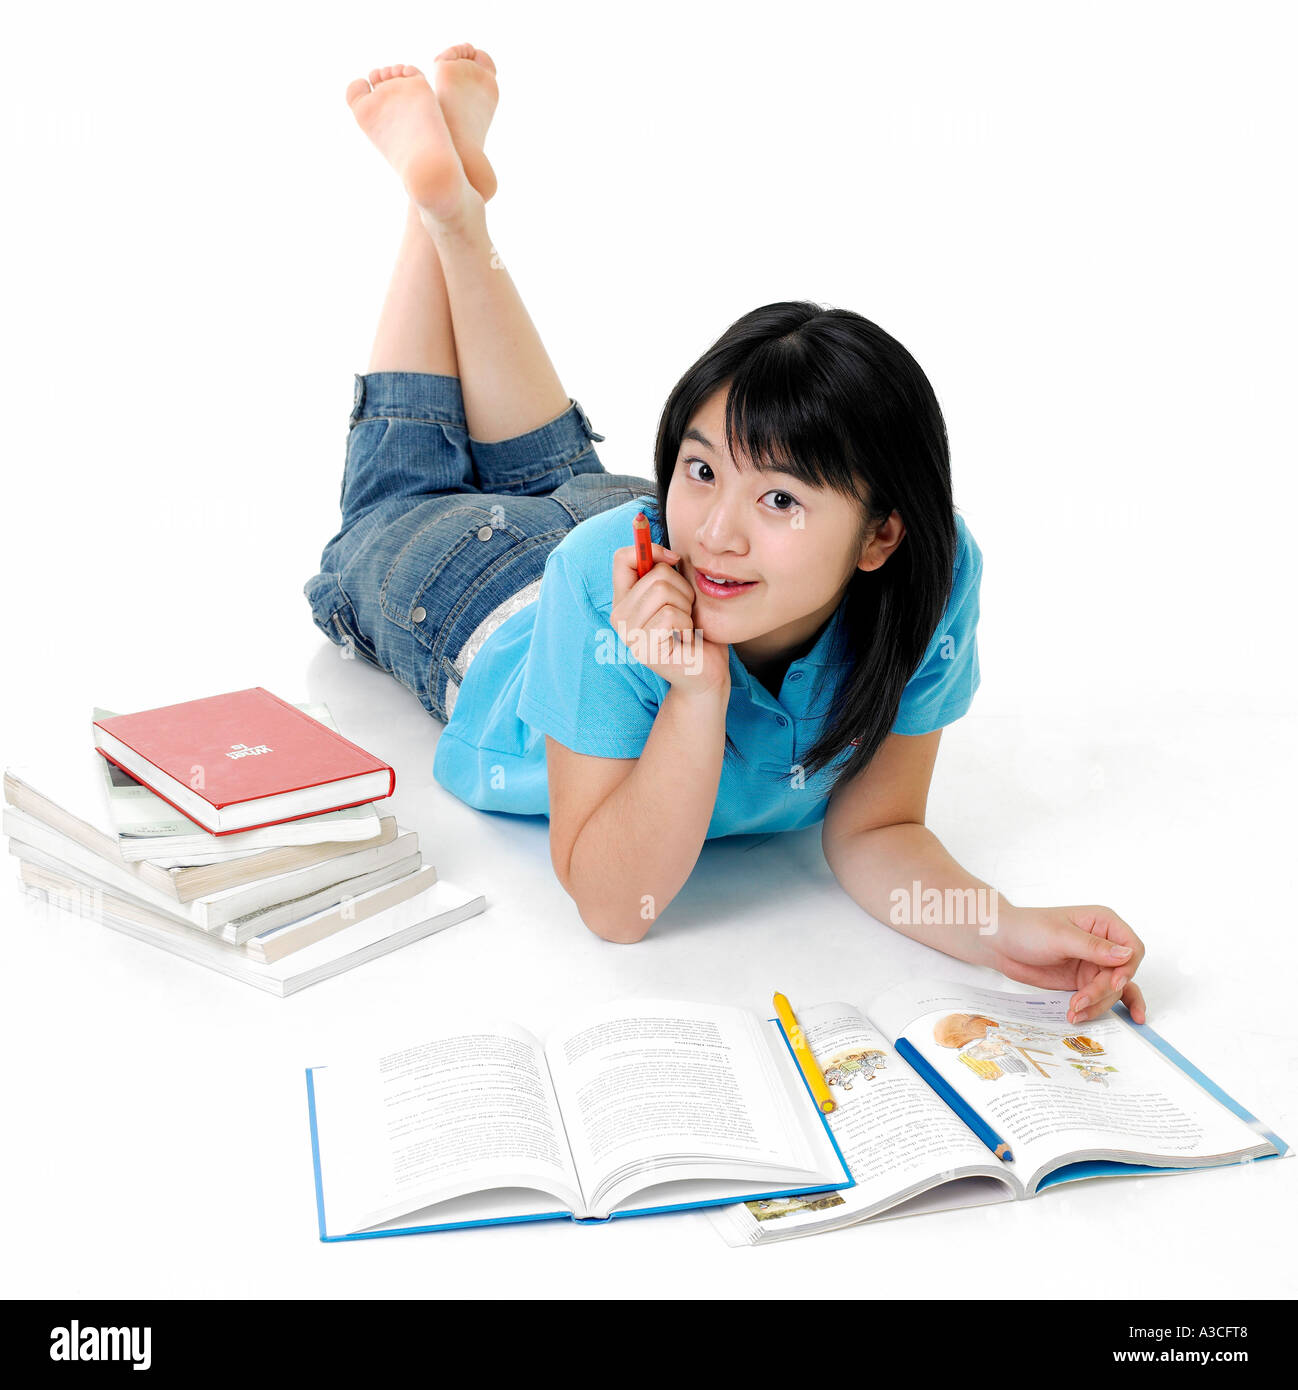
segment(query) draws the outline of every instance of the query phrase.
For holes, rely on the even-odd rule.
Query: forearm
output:
[[[626,943],[638,941],[680,890],[693,868],[705,840],[719,786],[725,742],[725,717],[728,691],[686,696],[672,687],[664,699],[636,766],[590,817],[575,840],[568,869],[568,888],[588,926],[606,939]]]
[[[989,943],[1000,920],[1017,910],[993,888],[960,866],[925,825],[905,822],[837,836],[827,832],[823,838],[826,859],[841,886],[872,916],[915,940],[969,963],[986,964],[990,955]]]

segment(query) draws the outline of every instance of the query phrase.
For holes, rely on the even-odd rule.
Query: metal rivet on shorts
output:
[[[426,610],[423,606],[416,606],[411,612],[411,618],[413,622],[420,623],[424,621],[427,615]]]
[[[481,541],[487,541],[492,537],[493,531],[491,527],[485,525],[477,531],[477,538]]]

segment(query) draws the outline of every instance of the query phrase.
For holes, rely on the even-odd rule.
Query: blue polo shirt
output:
[[[539,598],[498,626],[471,662],[436,750],[433,776],[446,789],[476,808],[519,814],[549,814],[545,735],[580,753],[619,760],[639,757],[670,683],[634,659],[611,627],[613,550],[631,544],[633,516],[644,509],[659,542],[663,533],[654,498],[648,496],[588,518],[572,530],[547,558]],[[727,732],[743,758],[727,752],[707,837],[799,829],[821,820],[838,770],[849,752],[814,777],[801,772],[799,762],[820,735],[850,662],[839,653],[840,607],[808,653],[788,667],[777,699],[747,671],[731,647]],[[952,595],[923,658],[904,690],[893,732],[916,736],[948,725],[967,711],[980,681],[975,635],[982,556],[960,515]]]

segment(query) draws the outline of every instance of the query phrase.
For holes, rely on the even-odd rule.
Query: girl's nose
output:
[[[719,555],[723,553],[746,553],[747,543],[736,513],[736,503],[730,500],[718,498],[708,510],[697,534],[699,542],[710,554]]]

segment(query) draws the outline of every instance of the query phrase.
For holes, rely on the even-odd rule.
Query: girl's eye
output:
[[[794,497],[786,492],[779,490],[772,490],[764,495],[762,500],[771,499],[769,505],[775,510],[784,512],[796,509],[799,505]]]
[[[714,476],[711,465],[702,460],[690,458],[687,462],[688,475],[694,480],[707,482],[713,480]],[[702,470],[706,470],[706,475],[703,474]]]

